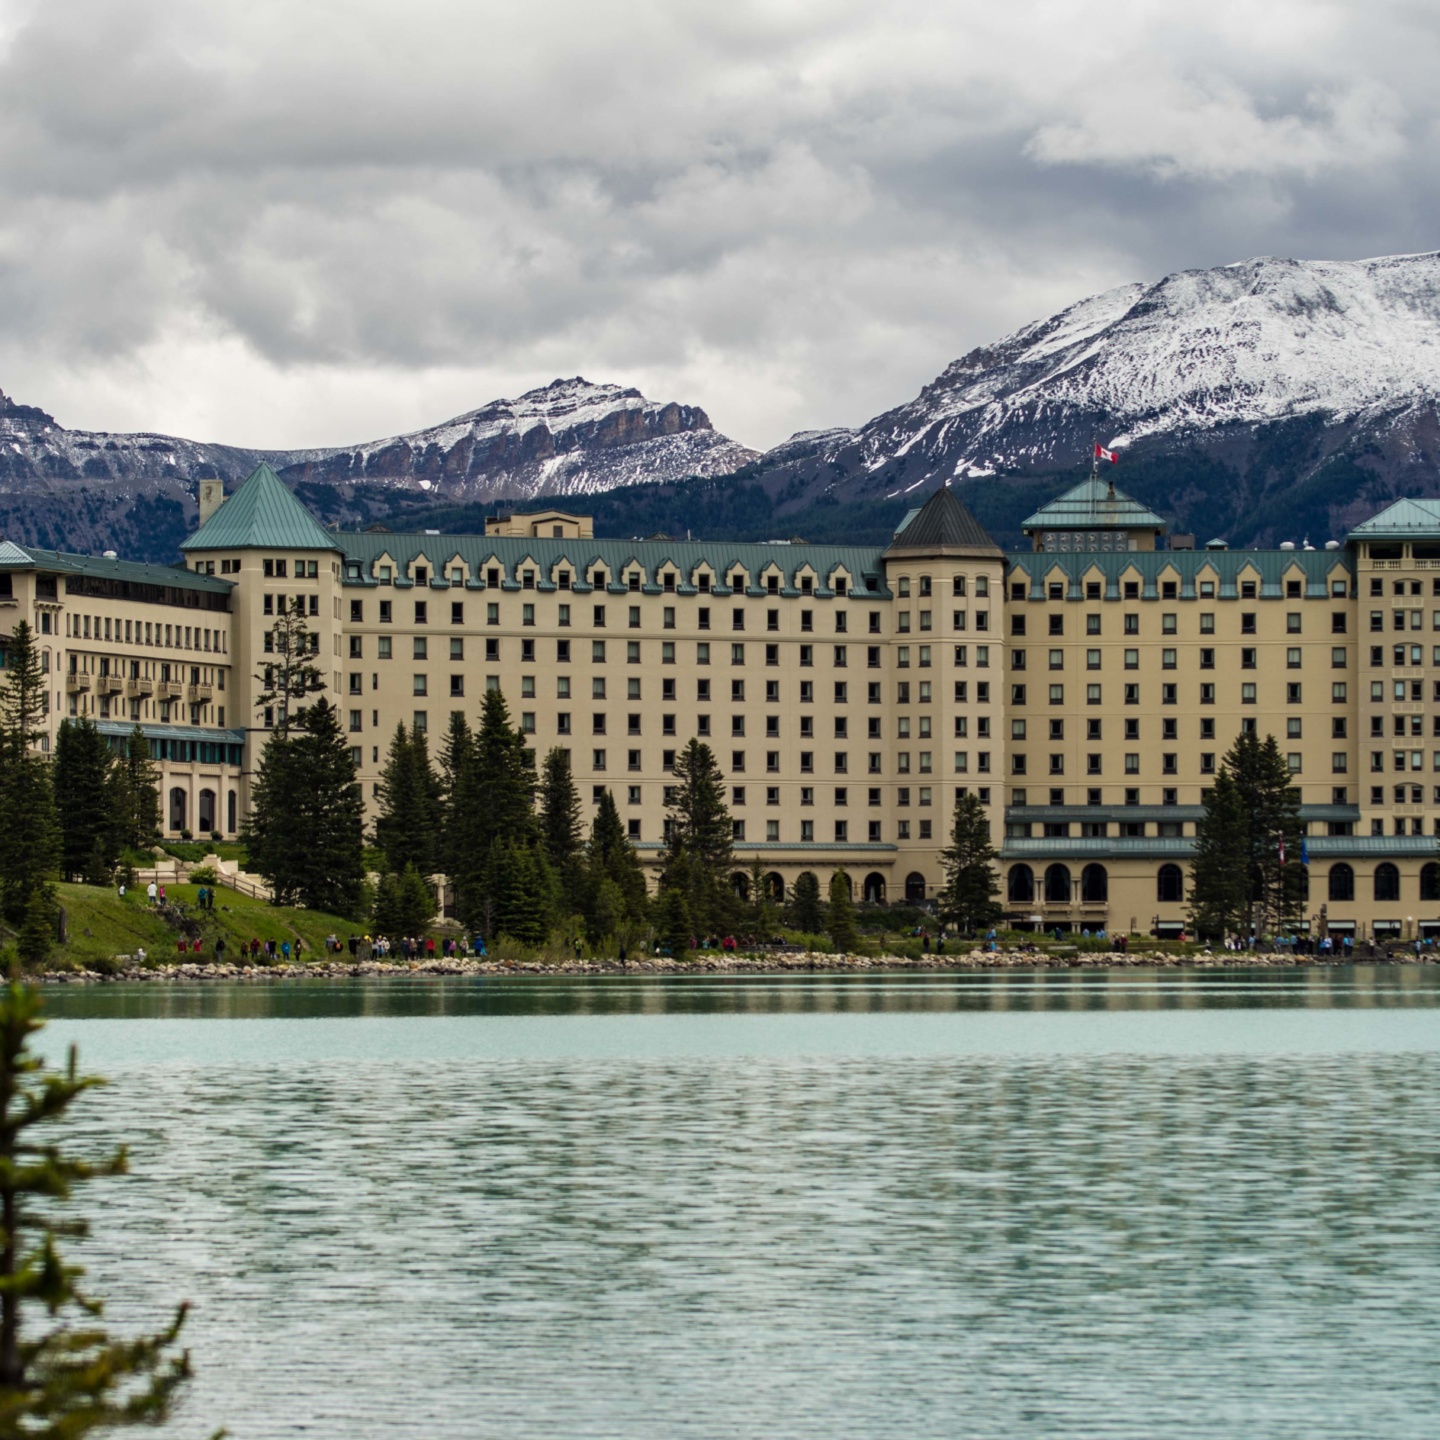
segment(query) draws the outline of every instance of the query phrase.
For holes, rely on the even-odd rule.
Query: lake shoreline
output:
[[[170,982],[284,982],[309,979],[428,980],[475,978],[616,977],[645,978],[694,975],[837,974],[889,971],[986,973],[1022,970],[1281,969],[1336,969],[1358,964],[1425,967],[1440,964],[1440,955],[1353,956],[1221,951],[1191,955],[1103,952],[1060,955],[1021,951],[973,952],[951,955],[927,955],[920,957],[834,955],[821,952],[762,956],[705,954],[687,961],[651,956],[636,960],[570,961],[555,963],[440,958],[417,962],[330,960],[262,966],[225,963],[183,963],[128,967],[109,974],[84,969],[38,972],[29,978],[39,984],[152,984]]]

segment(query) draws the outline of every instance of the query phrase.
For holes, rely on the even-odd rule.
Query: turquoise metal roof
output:
[[[197,532],[182,543],[181,551],[256,548],[276,550],[339,550],[335,536],[323,528],[289,490],[266,462],[262,462]]]
[[[128,583],[227,594],[234,588],[232,582],[216,577],[200,575],[179,566],[171,566],[60,552],[2,542],[0,546],[0,570],[38,570],[48,573],[91,577]]]
[[[1067,599],[1083,600],[1085,580],[1102,579],[1104,599],[1120,599],[1122,579],[1139,580],[1143,599],[1158,599],[1161,577],[1176,579],[1179,599],[1198,599],[1197,581],[1214,577],[1219,599],[1238,599],[1241,575],[1258,578],[1258,598],[1284,598],[1284,579],[1300,576],[1307,599],[1328,596],[1330,579],[1353,579],[1354,556],[1345,550],[1271,550],[1237,551],[1175,550],[1111,552],[1010,552],[1007,556],[1007,584],[1014,584],[1022,575],[1030,582],[1029,599],[1044,599],[1046,583],[1057,573],[1065,577]]]
[[[1045,505],[1022,523],[1022,530],[1043,529],[1164,529],[1167,523],[1161,517],[1098,476],[1091,476]]]
[[[585,594],[591,587],[579,578],[598,566],[605,570],[609,593],[628,591],[623,576],[639,566],[645,594],[663,588],[662,571],[672,568],[679,572],[678,593],[692,593],[696,574],[706,566],[714,576],[714,594],[729,594],[725,579],[737,566],[747,572],[750,594],[766,594],[762,575],[773,566],[780,570],[782,594],[799,594],[802,571],[812,574],[815,595],[830,597],[829,583],[836,570],[845,570],[853,597],[872,600],[891,596],[885,587],[881,548],[828,545],[526,537],[379,532],[344,532],[332,537],[346,553],[346,583],[375,584],[374,566],[381,556],[388,556],[404,574],[418,560],[439,572],[458,556],[477,586],[490,566],[502,568],[505,589],[519,588],[521,570],[534,566],[539,590],[553,589],[558,568],[570,570],[573,590]],[[865,577],[875,577],[876,590],[865,589]],[[443,587],[446,582],[438,576],[430,583]]]
[[[246,731],[239,729],[153,724],[141,721],[139,727],[147,739],[188,740],[228,744],[244,744],[246,740]],[[135,722],[122,722],[102,720],[96,722],[96,728],[100,734],[110,736],[129,736],[135,727]]]
[[[1192,855],[1195,843],[1194,837],[1007,838],[999,849],[1002,861],[1079,863],[1100,858],[1154,857],[1182,859]],[[1305,838],[1312,871],[1315,861],[1363,860],[1388,857],[1436,859],[1435,836],[1313,836]]]
[[[1440,500],[1412,499],[1400,499],[1349,532],[1349,540],[1392,538],[1427,538],[1440,539]]]

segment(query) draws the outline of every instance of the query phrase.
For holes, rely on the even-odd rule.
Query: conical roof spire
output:
[[[887,555],[918,551],[991,557],[1003,555],[1003,551],[948,485],[934,491],[922,508],[907,515],[886,551]]]
[[[288,489],[268,464],[263,462],[181,547],[182,551],[253,548],[293,550],[339,550],[335,537],[326,531]]]

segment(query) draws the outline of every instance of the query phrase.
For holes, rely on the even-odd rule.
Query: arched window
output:
[[[734,872],[730,878],[730,883],[735,894],[742,900],[749,900],[749,877],[743,872]]]
[[[1174,903],[1183,901],[1183,873],[1179,865],[1168,864],[1161,866],[1157,874],[1157,901],[1163,903]]]
[[[1011,903],[1024,904],[1033,903],[1035,896],[1034,874],[1030,866],[1023,864],[1018,864],[1011,867],[1008,873],[1008,898]]]
[[[1384,862],[1376,867],[1374,875],[1374,897],[1375,901],[1398,901],[1400,897],[1400,880],[1398,868],[1389,862]]]
[[[197,810],[197,821],[199,830],[207,834],[213,831],[216,827],[216,796],[213,790],[205,788],[199,792]]]
[[[1108,903],[1108,874],[1104,866],[1097,863],[1091,863],[1083,868],[1081,876],[1081,902],[1088,904]]]
[[[1440,900],[1440,863],[1430,862],[1421,867],[1420,878],[1420,899],[1432,901]]]
[[[926,884],[925,877],[919,872],[912,872],[906,877],[905,888],[905,897],[907,901],[925,900],[926,896]]]
[[[187,825],[187,805],[188,797],[186,791],[180,787],[174,787],[170,790],[169,799],[169,829],[174,830],[184,830]]]
[[[1067,904],[1071,901],[1072,884],[1071,874],[1067,866],[1057,863],[1046,868],[1044,880],[1045,902]]]
[[[864,900],[870,903],[883,904],[886,897],[886,884],[884,876],[877,872],[872,872],[864,878],[862,892]]]
[[[767,898],[777,903],[783,902],[785,898],[785,888],[783,878],[778,872],[771,872],[765,878],[765,889]]]
[[[1342,862],[1331,866],[1328,877],[1328,900],[1335,902],[1353,902],[1355,898],[1355,877],[1353,868],[1348,864]]]
[[[227,832],[233,833],[237,830],[238,810],[238,798],[236,790],[229,790],[227,798]]]

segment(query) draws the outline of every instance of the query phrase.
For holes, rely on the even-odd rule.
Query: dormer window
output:
[[[526,570],[522,572],[522,588],[529,590],[534,589],[535,585],[535,572],[532,570]]]
[[[498,588],[501,583],[501,570],[497,567],[491,567],[487,569],[486,582],[487,586],[491,588]]]
[[[834,593],[838,596],[846,596],[848,589],[848,579],[843,576],[839,576],[834,579],[833,585]]]
[[[607,580],[606,572],[602,568],[597,568],[592,574],[592,585],[597,589],[602,589],[606,586]]]
[[[557,585],[560,590],[570,590],[571,575],[568,570],[560,570],[557,575]]]
[[[674,573],[667,571],[662,578],[664,590],[668,593],[673,593],[676,587],[676,577]]]
[[[393,572],[391,566],[382,564],[377,567],[377,578],[379,583],[383,585],[388,585],[392,583],[392,576]]]
[[[801,589],[804,594],[811,594],[813,591],[813,577],[806,575],[801,577]]]
[[[453,567],[450,571],[449,583],[451,587],[458,587],[463,586],[464,580],[464,572],[462,567]]]
[[[641,574],[637,571],[630,571],[627,578],[628,588],[631,592],[639,592],[641,585]]]
[[[418,565],[414,567],[414,583],[418,586],[424,586],[428,584],[429,574],[428,566]]]
[[[774,594],[778,593],[779,587],[779,575],[771,574],[766,577],[766,587],[769,594]]]
[[[707,572],[698,576],[698,589],[700,593],[707,594],[711,592],[711,577]]]

